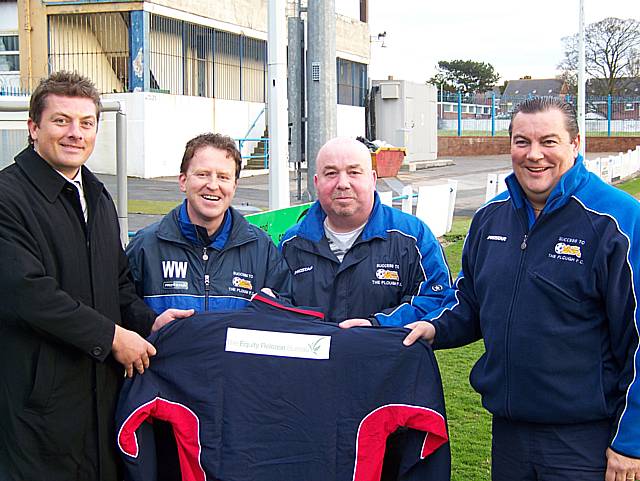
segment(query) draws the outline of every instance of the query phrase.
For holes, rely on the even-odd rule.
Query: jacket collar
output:
[[[313,242],[319,242],[324,236],[324,221],[326,214],[317,200],[311,207],[307,214],[301,222],[298,232],[299,236]],[[384,227],[384,215],[382,206],[377,192],[374,192],[374,202],[372,211],[361,235],[362,240],[368,240],[374,237],[381,237],[386,238],[386,231]]]
[[[15,157],[15,161],[18,166],[35,187],[50,203],[54,202],[67,184],[67,181],[58,173],[34,150],[32,146],[26,148]],[[95,206],[98,197],[104,186],[90,170],[83,165],[81,169],[83,180],[83,189],[86,194],[89,207]]]
[[[193,245],[201,247],[205,245],[197,234],[196,227],[189,219],[186,210],[186,199],[183,203],[175,208],[160,221],[157,234],[159,238],[173,242]],[[205,246],[220,250],[232,247],[252,241],[256,239],[256,235],[251,231],[247,222],[233,207],[230,207],[225,214],[225,218],[223,222],[222,228],[213,241]]]
[[[582,185],[588,181],[589,174],[584,164],[582,155],[579,154],[572,168],[562,175],[559,181],[550,194],[543,210],[548,213],[558,209],[565,205],[571,197]],[[512,200],[515,207],[519,209],[528,206],[524,192],[513,172],[506,179],[506,183]]]

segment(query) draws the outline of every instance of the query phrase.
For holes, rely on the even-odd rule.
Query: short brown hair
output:
[[[518,113],[528,114],[548,111],[554,109],[560,111],[563,115],[565,122],[565,127],[572,142],[578,136],[579,130],[575,108],[572,104],[557,97],[545,96],[539,96],[530,98],[517,105],[512,114],[509,129],[509,136],[511,139],[513,120]]]
[[[49,95],[55,95],[67,97],[78,97],[91,99],[96,107],[96,121],[99,121],[100,113],[102,106],[99,93],[92,81],[76,72],[61,71],[50,74],[48,77],[41,80],[31,96],[29,111],[29,118],[37,125],[39,125],[42,114],[46,106],[46,100]],[[29,143],[33,145],[33,140],[29,134]]]
[[[188,141],[186,145],[185,150],[180,167],[180,173],[186,174],[191,160],[198,150],[205,147],[212,147],[226,152],[228,157],[230,157],[235,161],[236,167],[236,180],[239,178],[241,169],[242,161],[241,155],[234,140],[230,137],[225,135],[214,133],[204,133]]]

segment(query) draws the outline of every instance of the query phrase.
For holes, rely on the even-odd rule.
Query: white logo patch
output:
[[[296,275],[313,270],[313,266],[305,266],[307,267],[302,267],[294,271],[293,275]]]
[[[284,357],[325,360],[330,358],[330,350],[331,336],[326,336],[290,333],[233,328],[229,327],[227,331],[225,351],[231,352]]]
[[[495,241],[505,242],[507,241],[507,237],[506,236],[494,235],[488,235],[486,239],[486,240]]]
[[[163,277],[166,278],[186,278],[188,262],[184,261],[162,261]]]

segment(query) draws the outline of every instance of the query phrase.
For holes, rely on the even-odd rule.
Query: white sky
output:
[[[501,76],[499,83],[527,75],[537,78],[551,78],[557,76],[557,66],[563,58],[563,44],[560,38],[577,33],[579,22],[579,0],[492,0],[483,2],[476,0],[369,0],[369,23],[371,35],[386,31],[385,49],[377,42],[371,42],[370,79],[386,79],[388,75],[401,79],[423,82],[435,75],[438,61],[459,59],[489,62]],[[633,18],[640,20],[640,0],[584,0],[585,25],[601,20],[606,17]]]

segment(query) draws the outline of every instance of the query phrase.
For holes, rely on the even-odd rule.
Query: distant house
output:
[[[615,82],[612,95],[627,97],[640,97],[640,78],[621,77],[615,80]],[[586,80],[587,81],[586,85],[587,95],[595,95],[606,96],[609,91],[608,79],[600,78]]]
[[[610,114],[612,120],[640,119],[640,78],[623,78],[617,79],[614,88],[614,94],[611,98],[611,110]],[[589,79],[586,84],[587,98],[587,112],[599,114],[604,118],[608,118],[609,106],[609,101],[606,93],[609,89],[608,80],[601,78]]]
[[[509,80],[502,96],[503,98],[507,97],[518,98],[533,96],[557,96],[569,93],[568,86],[564,80],[555,78],[549,79],[531,79],[526,78],[515,80]]]

